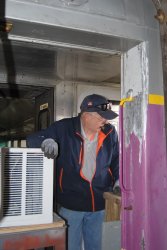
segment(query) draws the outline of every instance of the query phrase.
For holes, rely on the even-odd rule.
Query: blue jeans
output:
[[[104,219],[104,210],[95,212],[86,212],[74,211],[61,207],[59,213],[63,218],[67,220],[68,228],[68,250],[81,250],[82,248],[82,240],[84,244],[84,250],[102,250],[102,227]]]

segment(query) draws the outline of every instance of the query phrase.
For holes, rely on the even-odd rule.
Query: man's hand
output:
[[[121,188],[118,186],[116,186],[113,190],[113,194],[118,195],[116,196],[121,196]]]
[[[52,159],[56,158],[58,154],[58,146],[57,141],[56,143],[53,139],[49,138],[47,139],[46,139],[42,142],[41,147],[42,151],[43,151],[45,156],[49,159],[51,158]]]

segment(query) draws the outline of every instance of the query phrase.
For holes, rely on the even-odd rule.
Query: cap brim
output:
[[[111,110],[107,110],[105,111],[97,111],[99,112],[96,111],[99,115],[105,119],[110,120],[111,120],[117,117],[119,115]]]

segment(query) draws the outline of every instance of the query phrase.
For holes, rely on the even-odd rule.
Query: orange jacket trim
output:
[[[63,192],[62,183],[63,172],[63,168],[62,168],[60,173],[59,180],[59,185],[62,192]]]

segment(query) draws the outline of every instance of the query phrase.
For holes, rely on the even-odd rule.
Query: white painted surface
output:
[[[141,44],[131,49],[122,56],[122,65],[123,63],[122,70],[122,80],[123,84],[122,89],[122,97],[125,98],[129,98],[129,93],[128,95],[129,90],[132,90],[132,95],[133,97],[138,95],[139,93],[144,92],[146,95],[148,92],[148,84],[149,84],[148,80],[149,76],[148,67],[148,57],[147,55],[148,51],[146,42]]]
[[[139,162],[141,162],[142,154],[142,148],[144,141],[146,133],[147,119],[147,110],[149,86],[149,76],[148,53],[148,44],[145,42],[133,48],[123,55],[122,60],[122,97],[125,98],[124,108],[123,115],[123,124],[125,136],[125,146],[128,147],[130,142],[130,137],[133,133],[139,140],[140,144],[139,158]],[[133,100],[128,101],[128,98],[133,98]]]

